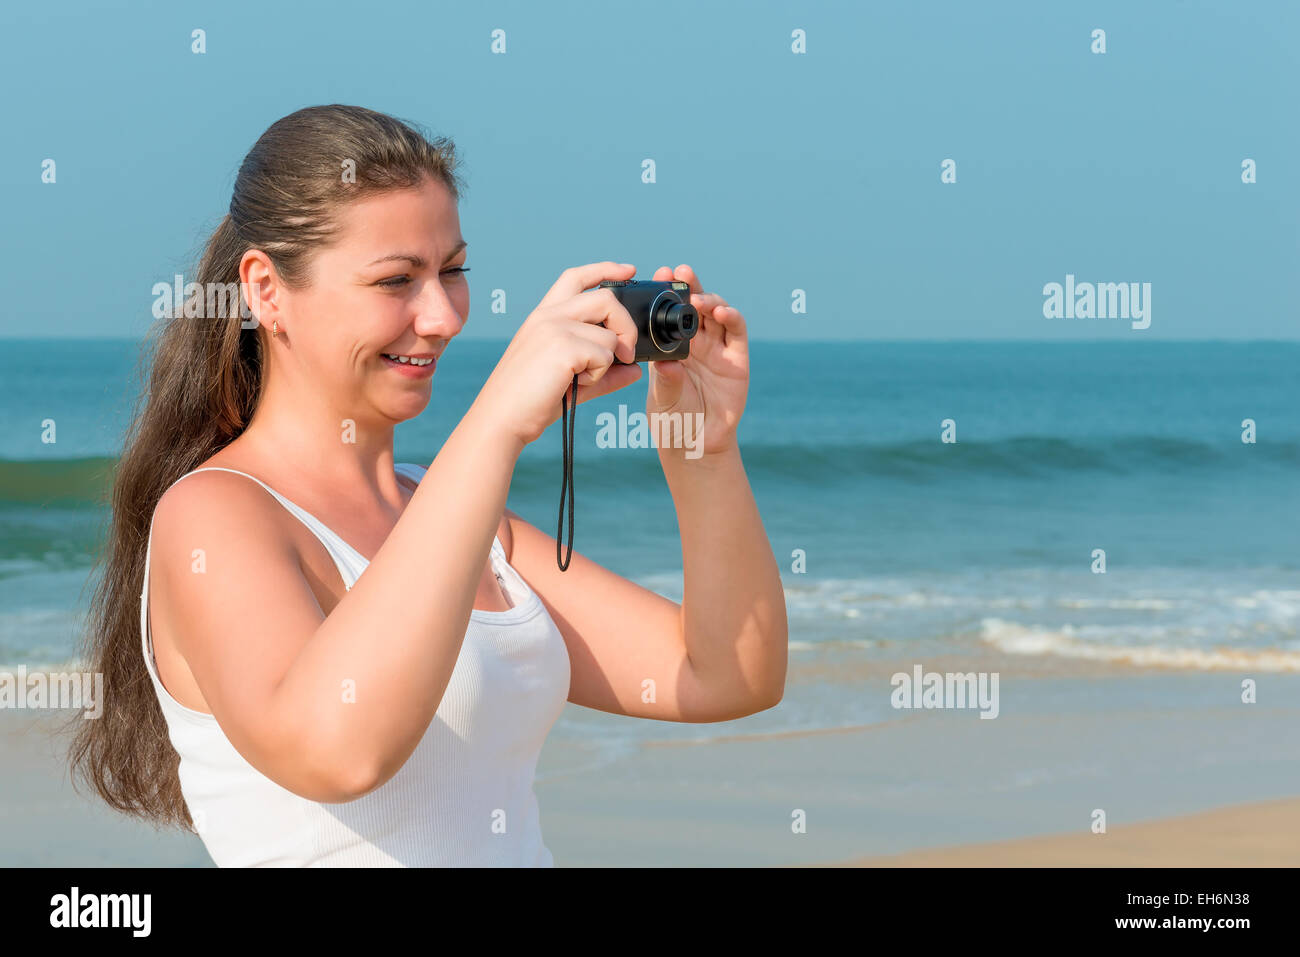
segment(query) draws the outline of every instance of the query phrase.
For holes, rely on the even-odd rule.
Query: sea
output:
[[[790,628],[791,683],[780,706],[748,718],[707,727],[630,719],[569,706],[554,733],[590,744],[597,761],[658,737],[702,741],[737,728],[773,732],[854,726],[897,719],[887,699],[800,662],[909,662],[982,653],[1051,664],[1060,673],[1097,664],[1200,675],[1300,673],[1300,342],[751,342],[751,385],[739,436],[745,470],[783,578]],[[0,668],[72,669],[107,520],[105,489],[143,379],[138,340],[9,340],[0,354]],[[579,406],[575,428],[575,548],[604,566],[677,601],[683,592],[677,517],[654,448],[612,447],[600,438],[601,413],[629,417],[644,410],[646,377],[631,387]],[[429,464],[501,356],[507,341],[457,340],[440,360],[427,410],[395,431],[396,460]],[[509,507],[554,536],[560,507],[562,439],[558,423],[523,452],[512,480]]]

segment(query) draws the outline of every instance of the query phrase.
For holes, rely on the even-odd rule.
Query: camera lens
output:
[[[654,339],[664,343],[685,341],[694,337],[698,323],[698,313],[694,307],[684,302],[661,302],[652,318]]]

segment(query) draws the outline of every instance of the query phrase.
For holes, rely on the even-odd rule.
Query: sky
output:
[[[660,265],[692,264],[706,286],[743,311],[754,339],[1300,339],[1295,268],[1300,254],[1299,3],[1244,0],[1105,2],[556,2],[66,3],[55,1],[0,6],[0,80],[7,92],[0,156],[4,217],[0,237],[0,337],[142,337],[150,327],[154,284],[193,271],[202,244],[225,212],[241,158],[271,122],[306,105],[357,103],[413,121],[457,143],[468,188],[459,206],[473,300],[465,337],[508,339],[565,267],[600,260],[634,262],[645,279]],[[1137,283],[1150,310],[1145,329],[1122,317],[1046,316],[1044,286],[1071,283]],[[507,314],[489,311],[494,289],[506,290]],[[1256,183],[1242,183],[1243,160],[1254,160]],[[41,182],[44,160],[55,160],[55,183]],[[194,29],[204,30],[205,53],[192,52]],[[642,182],[645,159],[655,161],[655,183]],[[493,30],[504,30],[505,52],[493,53]],[[942,182],[944,161],[954,161],[956,182]],[[1105,53],[1093,52],[1096,29],[1105,30]]]

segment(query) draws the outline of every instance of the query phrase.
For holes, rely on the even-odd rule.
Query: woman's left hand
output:
[[[689,356],[682,360],[649,362],[650,380],[647,392],[647,413],[703,413],[702,436],[692,430],[690,458],[731,450],[737,445],[736,430],[746,402],[749,374],[746,322],[741,314],[717,294],[704,292],[698,277],[689,265],[682,264],[674,271],[665,266],[655,272],[653,280],[664,282],[676,280],[688,283],[691,293],[689,301],[700,315],[700,326],[689,345]]]

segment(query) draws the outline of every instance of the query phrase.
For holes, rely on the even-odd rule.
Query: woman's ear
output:
[[[274,266],[269,257],[261,250],[253,249],[245,252],[241,260],[239,270],[241,289],[250,311],[263,327],[270,331],[281,316],[278,304],[280,281]],[[285,324],[279,321],[279,332],[285,332]]]

